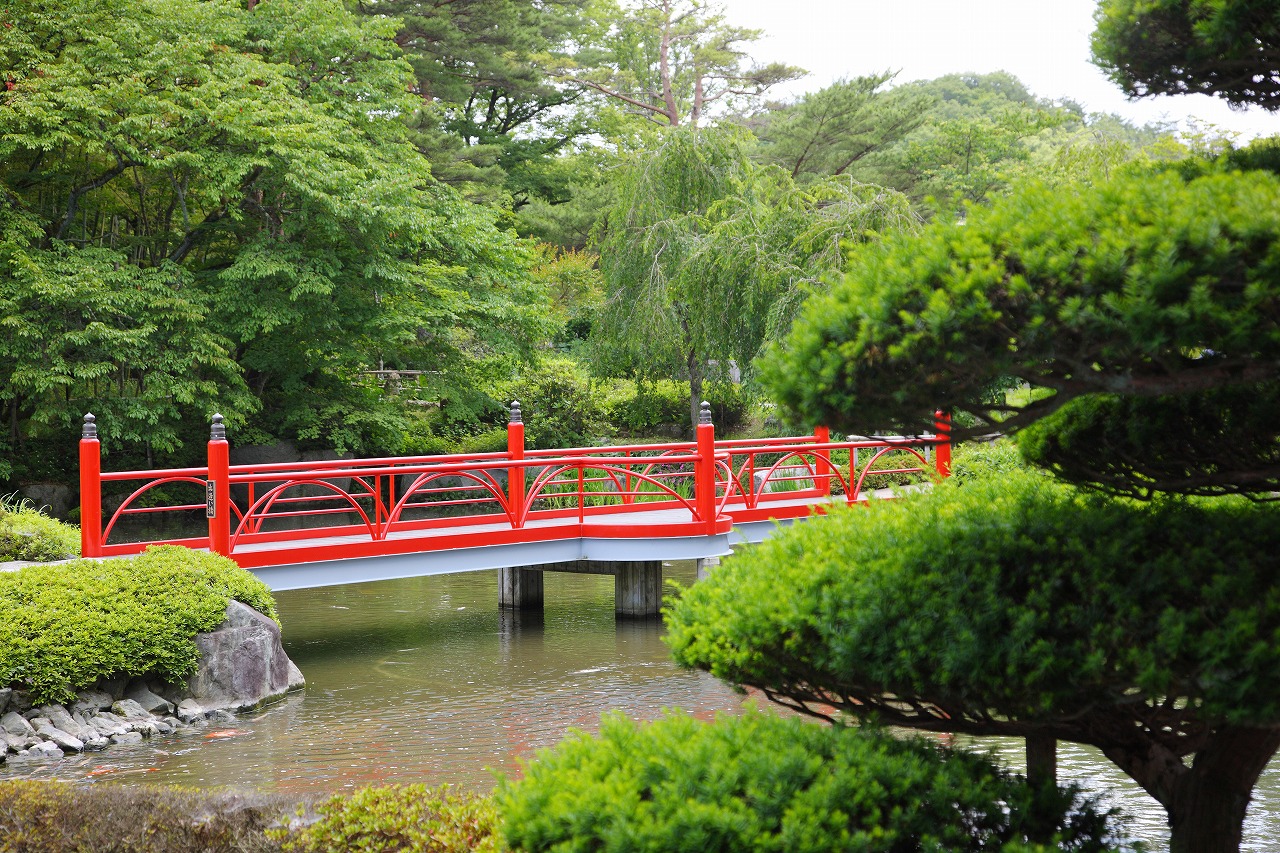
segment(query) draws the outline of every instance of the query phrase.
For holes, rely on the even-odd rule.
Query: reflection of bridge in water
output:
[[[716,560],[738,542],[759,542],[780,524],[809,517],[829,504],[864,502],[886,478],[950,471],[948,423],[938,415],[938,436],[831,441],[825,427],[808,436],[717,441],[705,402],[694,442],[541,450],[526,450],[519,405],[513,405],[505,453],[231,465],[221,416],[214,415],[206,467],[102,473],[95,419],[87,414],[80,445],[82,553],[86,558],[134,554],[153,544],[176,544],[225,554],[277,590],[293,589],[496,568],[501,570],[500,605],[517,609],[542,607],[543,570],[614,574],[618,615],[656,615],[661,604],[661,562],[676,559]],[[147,541],[115,542],[121,520],[160,513],[192,514],[204,509],[208,535]],[[200,504],[171,497],[185,490],[193,498],[197,489],[205,494]],[[104,527],[104,491],[112,510]]]

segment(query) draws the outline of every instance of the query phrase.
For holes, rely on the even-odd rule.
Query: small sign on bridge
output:
[[[206,483],[206,518],[211,519],[216,518],[216,482],[209,479]]]

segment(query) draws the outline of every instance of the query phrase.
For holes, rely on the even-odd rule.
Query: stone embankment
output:
[[[167,735],[182,727],[233,720],[235,712],[258,709],[304,686],[303,676],[282,649],[277,623],[240,602],[230,602],[224,622],[215,630],[195,637],[200,656],[197,672],[183,685],[171,685],[146,677],[106,679],[78,693],[75,700],[67,704],[34,705],[27,690],[0,688],[0,761],[54,759],[73,753],[105,749],[114,744],[138,743],[155,735]]]

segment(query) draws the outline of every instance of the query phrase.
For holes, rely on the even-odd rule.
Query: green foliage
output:
[[[1280,665],[1280,589],[1273,543],[1277,509],[1238,501],[1194,503],[1172,498],[1145,505],[1085,496],[1033,472],[1007,471],[997,478],[967,478],[962,485],[944,484],[926,496],[880,503],[803,525],[731,558],[707,581],[686,592],[670,614],[668,640],[681,664],[707,669],[719,677],[809,701],[828,701],[851,713],[954,731],[1026,733],[1040,723],[1061,737],[1104,746],[1131,736],[1129,718],[1162,706],[1162,723],[1176,732],[1229,724],[1273,725],[1280,720],[1280,687],[1268,674]],[[1151,732],[1162,749],[1193,752],[1196,745]],[[946,722],[906,703],[945,709]]]
[[[728,25],[721,7],[692,0],[656,0],[642,3],[635,0],[596,0],[589,13],[596,21],[609,22],[584,43],[596,45],[596,49],[579,51],[570,70],[575,81],[645,119],[666,126],[689,125],[695,127],[715,114],[722,115],[753,106],[771,86],[803,76],[804,70],[780,63],[758,64],[751,61],[744,46],[761,38],[762,32]]]
[[[1034,183],[986,208],[973,208],[966,226],[937,221],[918,236],[898,236],[860,249],[846,278],[828,294],[813,298],[783,349],[767,364],[766,378],[786,406],[812,420],[855,431],[917,427],[934,408],[1001,414],[1001,430],[1014,431],[1078,398],[1105,393],[1144,399],[1149,424],[1168,435],[1155,452],[1132,440],[1136,475],[1109,483],[1117,491],[1168,488],[1201,493],[1277,490],[1276,442],[1266,414],[1274,411],[1270,360],[1280,341],[1268,317],[1275,311],[1280,212],[1272,202],[1280,190],[1280,180],[1268,172],[1225,172],[1212,164],[1195,169],[1133,169],[1072,194]],[[1020,404],[991,398],[990,388],[1009,376],[1056,393]],[[1183,436],[1212,434],[1217,439],[1178,476],[1165,475],[1187,455],[1160,456]],[[1228,394],[1246,408],[1231,425],[1193,402],[1201,394]],[[1131,421],[1125,414],[1113,431],[1119,436]],[[1072,476],[1091,482],[1087,465]],[[1261,431],[1244,434],[1235,425],[1247,424]],[[1225,390],[1254,387],[1253,395]]]
[[[21,441],[46,429],[64,434],[74,418],[92,408],[107,441],[171,452],[182,443],[181,422],[222,410],[252,440],[282,437],[346,448],[388,447],[404,428],[404,407],[365,388],[361,375],[379,363],[428,371],[443,386],[469,384],[476,362],[511,367],[550,331],[542,287],[526,273],[535,260],[531,249],[502,227],[494,211],[472,205],[435,180],[403,124],[419,103],[409,92],[412,76],[387,17],[359,17],[334,0],[290,0],[252,5],[188,0],[42,0],[5,9],[0,63],[9,77],[0,95],[0,338],[0,402],[9,406]]]
[[[0,845],[6,853],[186,853],[193,851],[237,853],[273,853],[281,848],[267,836],[267,829],[278,821],[286,808],[276,797],[186,790],[165,786],[95,784],[90,787],[55,781],[0,781]]]
[[[908,83],[894,90],[896,97],[918,105],[919,113],[910,132],[891,145],[872,152],[852,164],[850,173],[859,179],[892,187],[906,193],[922,210],[951,219],[965,200],[976,202],[1003,192],[1011,181],[1032,171],[1033,153],[1044,137],[1063,127],[1078,127],[1082,121],[1077,109],[1035,97],[1016,77],[1004,71],[987,74],[951,74],[931,80]]]
[[[571,359],[560,357],[545,358],[515,383],[513,395],[520,401],[526,430],[526,440],[532,446],[541,448],[587,446],[596,444],[611,432],[601,396],[593,388],[584,370]]]
[[[10,496],[0,496],[0,562],[11,561],[26,561],[47,562],[78,556],[80,549],[80,536],[78,528],[51,518],[25,501],[19,502],[12,500]]]
[[[792,178],[802,183],[847,173],[852,166],[875,152],[890,146],[920,125],[933,102],[931,96],[908,87],[881,91],[896,75],[885,73],[839,81],[826,88],[804,96],[791,105],[778,106],[762,120],[756,119],[763,157],[789,171]]]
[[[268,834],[280,843],[283,853],[329,853],[333,851],[351,851],[355,853],[393,853],[398,850],[420,853],[496,853],[500,850],[497,816],[492,799],[453,793],[448,785],[436,788],[416,784],[361,789],[349,794],[335,795],[316,807],[319,820],[298,830],[274,829]]]
[[[846,179],[831,179],[801,190],[782,169],[754,166],[748,156],[749,137],[737,130],[682,128],[667,132],[660,146],[635,160],[620,177],[617,201],[609,211],[599,243],[606,291],[605,307],[595,329],[596,369],[609,374],[657,378],[687,377],[690,382],[690,417],[695,420],[704,376],[726,377],[731,361],[746,369],[764,341],[784,333],[805,290],[842,264],[845,243],[873,238],[879,231],[913,227],[915,223],[903,196]]]
[[[195,671],[198,657],[194,635],[215,628],[223,619],[229,599],[239,600],[276,619],[274,603],[267,587],[229,559],[176,546],[152,547],[138,557],[30,566],[14,572],[0,572],[0,610],[7,615],[0,625],[0,684],[22,684],[31,688],[36,702],[65,701],[100,678],[122,673],[133,675],[154,674],[174,683]]]
[[[1218,96],[1235,106],[1257,105],[1269,110],[1280,109],[1280,83],[1271,71],[1280,59],[1280,9],[1266,0],[1206,0],[1190,3],[1180,0],[1102,0],[1095,15],[1098,27],[1091,39],[1095,61],[1129,97],[1139,97],[1166,94],[1204,93]]]
[[[688,406],[687,389],[670,379],[655,381],[617,381],[607,394],[604,402],[608,420],[614,427],[638,435],[647,435],[660,426],[673,425],[690,428]],[[704,385],[702,397],[711,403],[712,419],[718,430],[732,430],[741,427],[749,418],[752,401],[746,390],[739,384],[713,381]]]
[[[1068,791],[1058,792],[1052,803],[1061,841],[1050,849],[1025,843],[1032,797],[1028,787],[975,754],[944,750],[926,741],[896,738],[884,732],[825,726],[756,712],[707,724],[674,712],[651,724],[638,726],[617,713],[604,717],[598,738],[576,733],[526,766],[523,780],[503,783],[496,795],[507,842],[517,851],[667,851],[824,853],[839,850],[1106,850],[1106,819]]]
[[[1023,471],[1028,467],[1014,441],[1002,439],[989,442],[969,442],[958,445],[954,449],[950,479],[956,483],[961,484],[971,481],[998,481],[1009,475]]]
[[[398,19],[398,39],[414,72],[414,91],[423,104],[408,118],[414,143],[432,164],[433,175],[473,199],[502,206],[519,206],[538,198],[561,201],[569,188],[555,155],[587,131],[588,114],[581,109],[579,86],[556,78],[550,70],[567,59],[575,38],[589,44],[593,23],[584,17],[585,0],[552,0],[535,4],[513,0],[454,0],[448,3],[396,0],[359,7],[369,17]]]

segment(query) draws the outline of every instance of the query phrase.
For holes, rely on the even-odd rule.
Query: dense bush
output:
[[[633,434],[649,432],[662,425],[677,425],[689,428],[689,384],[668,380],[659,380],[654,382],[620,383],[607,395],[604,403],[609,420],[616,427]],[[708,382],[703,389],[703,396],[711,404],[713,421],[718,430],[735,429],[745,424],[750,414],[752,401],[741,385],[723,382]]]
[[[357,851],[363,853],[391,853],[395,851],[414,851],[418,853],[495,853],[500,849],[496,813],[491,799],[453,793],[447,786],[433,789],[421,784],[361,789],[349,795],[336,795],[317,807],[320,820],[294,832],[282,829],[272,830],[271,835],[282,843],[284,853],[328,853],[332,851]]]
[[[0,499],[0,562],[17,560],[42,562],[63,559],[80,555],[80,540],[78,529],[48,517],[25,502],[21,503]]]
[[[276,619],[276,612],[267,586],[226,558],[175,546],[153,547],[138,557],[31,566],[0,575],[0,685],[21,684],[31,688],[36,702],[68,700],[75,691],[111,674],[154,674],[176,682],[195,671],[198,657],[193,635],[213,629],[222,621],[229,599],[239,600]]]
[[[997,478],[1028,468],[1016,443],[1008,438],[991,442],[972,442],[956,445],[952,462],[952,478],[957,484],[973,480]]]
[[[896,738],[884,732],[825,726],[797,719],[754,713],[706,724],[676,713],[641,727],[616,714],[603,719],[600,736],[573,735],[526,766],[523,781],[502,783],[497,796],[506,841],[518,851],[648,851],[825,853],[829,851],[1105,850],[1108,820],[1071,791],[1060,791],[1034,805],[1030,787],[975,754],[942,749],[924,740]],[[1049,810],[1058,817],[1062,840],[1058,848],[1040,848],[1024,843],[1033,810]]]
[[[262,796],[249,801],[244,796],[180,790],[172,787],[99,785],[87,788],[58,782],[0,781],[0,849],[7,853],[141,853],[267,853],[281,849],[265,832],[267,827],[278,822],[285,809],[283,803]]]
[[[541,448],[583,446],[594,444],[611,432],[601,398],[592,388],[586,374],[576,362],[567,358],[547,358],[526,374],[514,387],[512,394],[521,403],[528,444]]]

